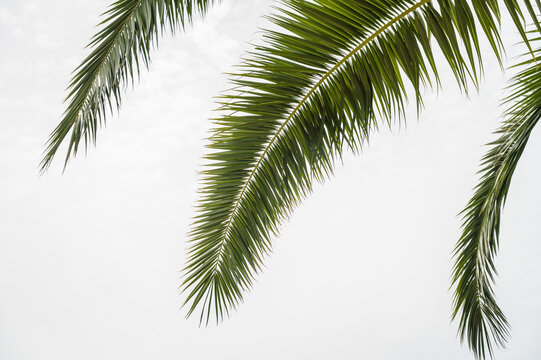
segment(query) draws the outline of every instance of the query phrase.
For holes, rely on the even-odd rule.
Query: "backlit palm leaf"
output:
[[[232,81],[236,88],[222,98],[222,116],[217,119],[210,145],[209,162],[203,172],[201,198],[191,234],[191,246],[183,284],[189,316],[199,308],[202,322],[222,318],[241,302],[272,247],[271,240],[278,234],[280,225],[311,190],[314,181],[323,181],[332,173],[335,161],[347,149],[358,151],[377,127],[403,117],[408,94],[420,108],[422,104],[421,89],[439,85],[438,69],[443,65],[434,62],[433,48],[440,50],[461,88],[467,91],[469,84],[477,85],[482,66],[479,33],[488,40],[498,59],[502,50],[499,35],[500,3],[495,0],[281,0],[276,15],[269,17],[279,29],[264,32],[264,44],[255,48]],[[541,93],[535,65],[531,60],[523,64],[531,66],[516,78],[512,100],[520,99],[509,111],[509,120],[501,130],[502,135],[485,159],[484,175],[475,195],[465,212],[464,233],[456,249],[455,286],[455,316],[460,316],[460,332],[480,359],[492,353],[492,344],[503,345],[507,335],[507,323],[492,295],[493,258],[497,245],[500,214],[512,173],[541,110]],[[69,88],[68,107],[60,124],[51,135],[41,167],[47,169],[63,141],[71,133],[66,160],[77,153],[80,142],[84,139],[85,146],[95,141],[97,129],[105,120],[106,108],[119,107],[122,89],[139,74],[140,62],[148,66],[150,49],[163,29],[183,27],[196,13],[203,13],[214,0],[118,0],[107,11],[104,27],[92,40],[93,51],[78,69]],[[525,30],[526,19],[520,9],[521,4],[538,29],[537,11],[530,0],[501,0],[533,55]]]
[[[384,0],[380,1],[320,0],[314,1],[288,0],[281,3],[278,13],[270,18],[282,31],[265,31],[266,44],[258,47],[243,65],[244,69],[233,82],[238,87],[223,99],[222,111],[226,114],[216,120],[215,133],[211,138],[209,164],[203,172],[202,195],[192,233],[192,240],[183,288],[187,293],[188,316],[200,307],[200,321],[208,322],[211,316],[219,320],[242,301],[243,293],[250,288],[272,246],[271,239],[279,233],[279,226],[310,191],[314,180],[323,180],[332,172],[334,160],[347,148],[357,151],[380,122],[390,122],[393,117],[402,116],[408,87],[412,88],[416,103],[421,104],[420,88],[439,82],[431,46],[438,45],[461,87],[467,89],[468,78],[476,84],[481,64],[477,23],[499,57],[500,48],[498,29],[500,10],[496,1],[472,1],[471,5],[463,1],[412,1]],[[466,335],[471,339],[484,339],[469,343],[475,354],[484,358],[486,347],[490,353],[492,339],[487,332]],[[514,1],[504,1],[521,34],[525,37],[524,17]],[[493,331],[506,332],[505,323],[494,323]]]
[[[508,192],[512,176],[531,133],[541,115],[541,72],[538,63],[527,53],[527,60],[517,65],[525,68],[514,77],[509,88],[512,92],[505,102],[510,106],[506,113],[507,120],[498,131],[499,138],[491,144],[491,148],[482,161],[481,178],[474,195],[463,212],[463,232],[455,250],[455,261],[453,283],[456,287],[454,297],[455,308],[453,316],[460,319],[459,330],[462,339],[467,338],[470,347],[481,357],[485,357],[485,350],[492,355],[491,343],[487,340],[492,337],[497,345],[503,345],[508,337],[508,322],[496,302],[493,290],[493,285],[496,274],[494,258],[498,249],[501,214]],[[538,59],[541,55],[541,49],[536,49],[535,54]],[[538,37],[530,42],[540,41]]]
[[[271,238],[277,234],[279,225],[310,190],[313,179],[322,180],[332,171],[334,160],[346,147],[357,150],[379,122],[390,121],[392,117],[403,113],[408,83],[413,87],[416,102],[421,103],[420,90],[422,86],[438,80],[430,39],[434,37],[462,87],[466,88],[469,77],[475,81],[480,62],[474,11],[464,2],[438,1],[435,8],[430,0],[418,1],[409,0],[353,1],[348,0],[316,1],[289,0],[282,3],[278,14],[270,18],[285,31],[269,31],[265,33],[266,44],[257,48],[244,65],[245,71],[233,82],[240,87],[225,98],[222,110],[227,114],[217,120],[208,158],[211,164],[205,169],[198,215],[194,224],[189,260],[185,273],[184,289],[188,291],[189,314],[202,304],[201,321],[207,321],[211,315],[220,318],[239,303],[261,267],[263,258],[271,249]],[[482,16],[484,28],[496,50],[500,41],[497,34],[498,12],[497,2],[481,2],[476,16]],[[461,41],[467,44],[467,57],[462,56]]]
[[[182,28],[198,13],[203,13],[216,0],[118,0],[104,13],[105,19],[100,23],[103,27],[93,38],[89,45],[94,50],[77,69],[68,89],[69,93],[67,98],[68,106],[60,123],[52,133],[48,141],[44,157],[40,165],[42,173],[49,167],[62,142],[71,133],[65,163],[77,153],[80,141],[84,140],[85,145],[95,142],[97,129],[104,123],[107,110],[120,106],[122,91],[128,83],[133,81],[139,74],[141,63],[148,67],[152,45],[156,43],[161,32],[168,28],[173,31],[177,28]]]

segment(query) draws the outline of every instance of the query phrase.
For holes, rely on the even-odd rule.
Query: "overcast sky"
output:
[[[58,162],[45,176],[39,177],[37,168],[45,140],[64,110],[62,103],[71,72],[88,52],[84,48],[109,1],[94,0],[16,1],[0,0],[0,243],[0,359],[15,360],[203,359],[207,360],[348,359],[473,359],[456,338],[456,324],[450,322],[452,293],[448,289],[452,263],[450,255],[461,229],[458,214],[470,197],[477,178],[478,162],[501,119],[498,103],[505,80],[493,58],[487,55],[486,76],[479,93],[468,99],[459,93],[447,68],[442,70],[444,88],[439,95],[427,93],[425,110],[417,120],[412,106],[407,127],[381,130],[359,157],[347,155],[331,180],[316,189],[284,227],[265,270],[242,306],[220,325],[198,328],[196,319],[185,320],[178,288],[189,226],[196,200],[197,176],[216,95],[228,88],[226,75],[258,36],[258,28],[266,24],[261,15],[269,11],[270,0],[225,1],[186,33],[173,38],[166,36],[153,56],[152,66],[135,89],[128,91],[120,115],[110,118],[107,128],[100,132],[97,148],[74,160],[62,176]],[[496,294],[512,326],[512,338],[506,351],[497,353],[497,359],[539,359],[541,355],[541,266],[540,221],[541,133],[535,130],[515,175],[503,219]],[[509,46],[519,40],[506,19],[502,36]],[[510,49],[510,57],[520,52],[520,47]]]

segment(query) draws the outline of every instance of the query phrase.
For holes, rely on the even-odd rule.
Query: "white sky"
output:
[[[194,212],[199,167],[215,96],[228,87],[224,73],[238,63],[248,41],[258,40],[257,27],[266,25],[260,16],[269,10],[269,0],[225,1],[184,35],[164,38],[153,58],[152,71],[143,74],[141,84],[127,94],[120,116],[112,118],[99,137],[97,148],[73,161],[63,176],[59,162],[44,176],[39,178],[37,168],[45,140],[64,110],[62,102],[71,72],[87,53],[83,48],[95,30],[98,16],[110,1],[59,0],[55,1],[0,1],[0,116],[2,128],[0,135],[0,359],[18,360],[199,359],[472,359],[456,338],[456,324],[451,323],[450,254],[460,232],[457,215],[466,203],[475,184],[478,162],[501,119],[498,101],[505,81],[493,58],[487,56],[485,80],[478,95],[473,94],[470,101],[459,93],[448,70],[442,70],[445,89],[438,96],[427,94],[426,109],[417,122],[412,109],[407,128],[380,131],[360,157],[347,156],[332,180],[317,189],[284,227],[263,275],[238,311],[221,325],[198,329],[196,319],[185,320],[178,291],[188,228]],[[541,199],[541,131],[535,131],[514,177],[503,221],[497,296],[514,329],[507,351],[497,353],[497,359],[537,359],[541,357],[541,283],[541,254],[539,218]],[[503,32],[506,45],[519,41],[507,19]],[[509,56],[521,51],[513,48]]]

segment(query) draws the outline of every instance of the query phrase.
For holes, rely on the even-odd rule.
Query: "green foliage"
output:
[[[404,118],[408,95],[421,109],[423,88],[440,87],[439,69],[443,66],[435,62],[434,50],[440,51],[464,92],[472,86],[477,87],[482,71],[481,40],[487,40],[500,61],[503,50],[499,34],[500,2],[494,0],[281,0],[269,18],[278,28],[263,32],[264,44],[255,47],[232,80],[234,88],[221,98],[221,116],[216,119],[210,142],[209,163],[203,171],[201,195],[191,233],[190,248],[182,288],[185,293],[188,316],[200,310],[200,321],[206,324],[213,318],[219,321],[238,305],[260,271],[283,222],[310,192],[315,181],[323,181],[331,175],[336,161],[347,150],[358,152],[380,126]],[[541,112],[541,80],[534,57],[541,55],[541,50],[533,50],[526,29],[526,20],[534,23],[537,35],[541,30],[537,19],[539,0],[502,0],[507,13],[511,16],[529,51],[529,57],[519,65],[526,68],[512,82],[506,122],[499,131],[500,136],[484,159],[481,180],[472,199],[464,211],[464,232],[456,248],[453,284],[455,288],[453,317],[460,318],[459,331],[478,359],[493,355],[493,345],[503,346],[508,336],[508,323],[495,300],[492,288],[495,274],[494,259],[498,242],[500,215],[514,170]],[[119,0],[106,12],[103,27],[89,45],[94,49],[77,70],[69,88],[68,107],[60,124],[51,135],[41,167],[42,171],[48,168],[60,145],[71,132],[66,160],[77,153],[80,142],[93,143],[99,126],[104,123],[107,110],[120,107],[121,90],[139,75],[140,63],[148,67],[150,50],[166,28],[182,28],[197,13],[203,13],[214,0]]]
[[[92,39],[88,47],[93,48],[92,52],[75,71],[75,74],[68,88],[69,92],[66,99],[68,105],[60,123],[52,133],[48,141],[44,157],[40,165],[42,173],[49,167],[61,144],[71,132],[65,165],[71,156],[78,152],[79,144],[84,138],[85,148],[91,143],[95,143],[97,130],[104,123],[108,108],[112,112],[114,107],[118,108],[121,102],[122,90],[139,75],[141,63],[148,68],[151,48],[157,43],[159,35],[166,29],[173,31],[178,28],[182,28],[198,13],[203,13],[215,0],[118,0],[103,14],[105,18],[99,25],[103,27]]]
[[[480,26],[499,59],[501,43],[498,35],[500,10],[496,1],[428,1],[314,1],[288,0],[279,5],[278,14],[269,18],[282,30],[264,32],[265,44],[256,48],[232,82],[237,87],[223,98],[222,106],[223,116],[217,119],[208,157],[210,163],[203,173],[202,194],[192,233],[192,240],[183,288],[187,295],[186,304],[189,316],[200,306],[200,321],[206,323],[213,317],[219,321],[241,302],[244,294],[251,286],[272,246],[272,239],[278,235],[280,225],[311,190],[313,181],[322,181],[332,173],[334,162],[347,147],[357,152],[378,124],[402,117],[409,87],[413,89],[418,106],[422,104],[421,87],[439,83],[438,66],[434,62],[432,48],[437,44],[461,87],[467,91],[469,79],[476,86],[482,65],[477,27]],[[503,315],[492,306],[493,311],[470,317],[471,332],[461,331],[476,356],[483,358],[492,352],[492,342],[503,346],[507,330]],[[506,1],[506,7],[523,38],[527,40],[523,15],[516,2]]]
[[[497,345],[503,346],[508,338],[508,323],[494,296],[493,287],[496,271],[494,264],[494,258],[498,249],[501,214],[508,192],[513,173],[524,150],[530,135],[541,115],[541,75],[538,62],[529,54],[525,54],[526,60],[515,66],[525,68],[512,79],[509,89],[511,93],[505,101],[509,108],[506,112],[507,119],[497,133],[500,137],[490,144],[491,148],[482,161],[481,179],[472,198],[463,212],[463,232],[455,250],[455,262],[453,280],[455,286],[453,318],[459,318],[459,332],[462,339],[467,338],[470,346],[478,357],[484,358],[487,353],[492,355],[492,344],[488,340],[491,336]],[[535,51],[536,59],[541,55],[541,48]],[[541,38],[535,38],[529,42],[537,42]]]
[[[428,1],[383,0],[372,2],[339,0],[310,2],[299,0],[284,1],[277,14],[269,19],[285,30],[265,32],[266,44],[257,48],[243,65],[245,71],[232,81],[238,87],[223,99],[223,116],[217,120],[211,142],[210,164],[203,173],[202,195],[192,234],[192,244],[184,283],[190,315],[198,305],[202,305],[201,320],[207,322],[212,315],[219,319],[241,301],[243,292],[249,288],[261,267],[264,255],[270,251],[272,237],[277,235],[279,225],[310,190],[314,179],[322,180],[331,173],[334,160],[347,147],[357,151],[380,121],[388,121],[403,114],[408,81],[413,88],[416,102],[421,103],[421,86],[439,81],[430,39],[435,39],[461,86],[466,90],[469,78],[476,81],[481,59],[472,9],[464,2],[438,1],[438,9]],[[484,30],[496,50],[499,43],[497,2],[476,12],[483,15]],[[462,43],[467,50],[467,57],[463,57]]]

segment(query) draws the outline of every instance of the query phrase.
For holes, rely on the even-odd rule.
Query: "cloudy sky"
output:
[[[63,113],[62,101],[71,72],[88,52],[83,47],[94,32],[98,17],[110,1],[96,0],[14,1],[0,0],[0,209],[0,358],[9,360],[208,359],[472,359],[456,338],[456,324],[450,322],[452,292],[448,289],[452,263],[450,255],[461,229],[458,214],[472,193],[479,161],[501,118],[498,100],[506,80],[492,57],[486,57],[486,77],[479,92],[468,99],[458,91],[447,69],[442,69],[444,88],[438,95],[427,93],[425,110],[417,120],[413,108],[406,127],[382,130],[360,156],[346,156],[332,180],[317,188],[284,227],[266,269],[242,306],[220,325],[200,329],[195,319],[186,320],[180,307],[184,298],[178,293],[190,219],[194,214],[199,166],[216,96],[228,87],[225,73],[238,63],[249,41],[256,41],[271,0],[225,1],[181,36],[163,38],[149,72],[143,74],[140,84],[127,92],[120,116],[111,117],[107,127],[99,133],[98,147],[72,161],[63,176],[58,162],[45,176],[39,177],[37,168],[45,140]],[[541,355],[541,300],[540,189],[541,129],[533,135],[514,178],[503,221],[497,296],[512,325],[512,337],[507,350],[497,353],[497,359],[538,359]],[[512,45],[519,40],[506,18],[503,33],[505,44]],[[522,50],[514,46],[508,53],[510,58]]]

